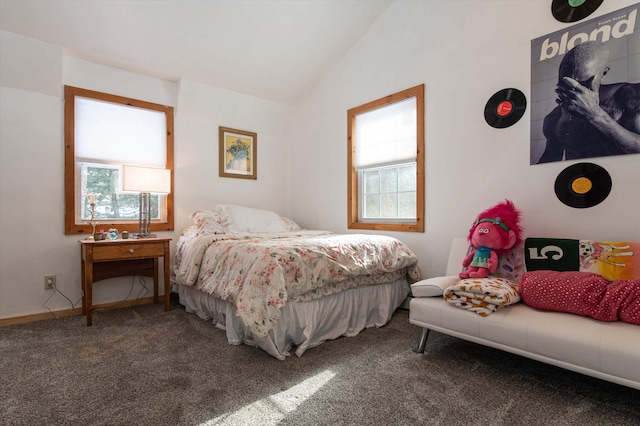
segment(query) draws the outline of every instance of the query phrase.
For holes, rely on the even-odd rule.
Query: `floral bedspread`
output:
[[[289,301],[299,301],[312,300],[328,294],[335,293],[359,286],[388,282],[407,276],[410,282],[420,279],[416,255],[398,239],[386,236],[354,234],[336,234],[325,231],[301,230],[274,234],[213,234],[201,235],[188,231],[180,237],[172,267],[172,282],[181,285],[192,286],[234,304],[239,318],[256,339],[263,339],[280,317],[280,309]]]

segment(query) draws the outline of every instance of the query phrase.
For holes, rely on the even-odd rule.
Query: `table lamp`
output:
[[[139,192],[139,238],[151,237],[151,204],[150,199],[151,193],[158,194],[168,194],[171,190],[171,171],[167,169],[123,165],[123,191]]]

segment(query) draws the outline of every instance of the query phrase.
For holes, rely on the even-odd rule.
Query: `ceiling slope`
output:
[[[393,0],[113,0],[0,0],[0,29],[62,46],[67,54],[100,63],[171,80],[185,78],[287,104],[297,104],[313,89],[340,59],[366,32]]]

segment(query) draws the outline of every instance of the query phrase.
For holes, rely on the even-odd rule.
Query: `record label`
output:
[[[603,2],[603,0],[553,0],[551,6],[552,14],[558,21],[568,23],[579,21],[592,14]]]
[[[520,90],[513,88],[508,88],[497,92],[489,99],[485,106],[484,115],[486,122],[491,126],[497,128],[503,128],[508,127],[514,124],[523,116],[526,109],[526,97]]]
[[[572,188],[574,192],[581,195],[587,193],[592,189],[593,185],[590,179],[589,179],[585,177],[579,177],[572,182]]]
[[[578,163],[564,169],[557,177],[555,183],[555,193],[560,201],[569,206],[576,208],[585,208],[592,207],[604,201],[610,193],[612,185],[612,181],[608,172],[602,167],[592,163]]]
[[[496,111],[498,115],[502,117],[506,116],[510,114],[513,108],[513,104],[509,101],[502,101],[498,106]]]

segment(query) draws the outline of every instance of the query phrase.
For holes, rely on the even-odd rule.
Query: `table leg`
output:
[[[159,266],[158,268],[159,262],[158,257],[154,257],[153,260],[153,272],[154,294],[154,303],[158,303],[159,299]]]
[[[82,303],[82,315],[86,315],[86,301],[85,296],[86,292],[85,263],[84,259],[81,262],[81,281]]]
[[[164,264],[164,291],[165,307],[165,311],[170,311],[170,253],[169,242],[165,242],[164,247],[163,266]]]
[[[93,263],[90,261],[85,263],[85,275],[84,273],[85,280],[84,289],[85,309],[85,313],[87,322],[87,326],[92,326],[92,296],[93,274]]]

